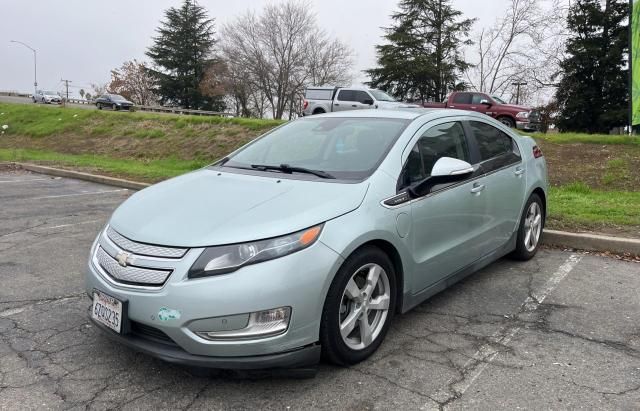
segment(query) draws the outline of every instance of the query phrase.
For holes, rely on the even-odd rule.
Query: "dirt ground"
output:
[[[550,182],[554,187],[579,182],[583,182],[594,189],[630,191],[639,191],[640,185],[640,146],[624,145],[569,144],[557,144],[541,140],[537,142],[542,149],[547,161]]]

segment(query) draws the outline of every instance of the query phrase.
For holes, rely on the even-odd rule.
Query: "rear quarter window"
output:
[[[331,100],[333,90],[327,89],[328,90],[320,89],[308,89],[305,94],[305,98],[309,100]]]

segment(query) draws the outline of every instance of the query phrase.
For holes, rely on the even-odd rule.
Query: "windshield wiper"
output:
[[[278,171],[289,174],[296,172],[301,173],[311,174],[325,179],[335,179],[334,176],[324,171],[318,170],[314,170],[302,167],[291,166],[287,164],[282,164],[278,166],[270,165],[257,165],[255,164],[250,166],[253,167],[251,168],[263,171],[267,171],[271,170]]]

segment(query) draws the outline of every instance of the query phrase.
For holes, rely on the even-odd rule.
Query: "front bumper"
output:
[[[125,335],[117,334],[98,323],[92,323],[111,339],[142,353],[169,363],[187,366],[228,370],[290,369],[313,366],[319,362],[321,353],[320,345],[315,344],[289,351],[275,354],[255,356],[221,357],[215,357],[190,354],[179,347],[157,342],[130,334]]]
[[[339,255],[319,241],[308,249],[277,259],[245,267],[233,273],[198,279],[187,279],[187,272],[203,249],[191,249],[175,266],[175,270],[163,286],[153,290],[132,288],[104,277],[105,273],[90,260],[86,278],[86,291],[90,296],[95,289],[127,302],[127,318],[133,324],[150,329],[151,333],[136,333],[118,334],[100,326],[109,336],[137,350],[170,362],[203,367],[232,369],[267,368],[288,368],[308,365],[317,362],[320,321],[325,296],[334,274],[343,260]],[[275,336],[252,339],[211,341],[196,335],[197,328],[203,321],[215,324],[226,318],[230,324],[238,315],[286,306],[291,308],[291,316],[287,332]],[[179,318],[164,320],[159,314],[164,308],[179,311]],[[153,337],[158,331],[162,340]]]
[[[524,121],[516,121],[516,128],[520,130],[529,131],[540,131],[541,129],[541,124],[536,122]]]

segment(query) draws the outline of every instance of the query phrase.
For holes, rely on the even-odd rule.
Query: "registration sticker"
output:
[[[120,334],[122,330],[123,312],[123,304],[120,300],[98,291],[93,291],[93,302],[91,315],[92,319]]]

